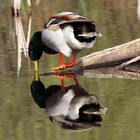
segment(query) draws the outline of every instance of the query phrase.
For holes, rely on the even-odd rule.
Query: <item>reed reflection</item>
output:
[[[45,108],[45,109],[48,114],[50,120],[63,128],[71,130],[84,130],[91,129],[98,126],[101,126],[100,122],[102,121],[102,117],[101,115],[105,113],[108,110],[104,107],[101,107],[98,97],[90,94],[78,84],[77,83],[66,87],[65,86],[63,91],[63,88],[59,85],[52,85],[46,88],[45,86],[38,76],[38,73],[35,73],[34,79],[32,83],[31,84],[31,93],[34,100],[37,105],[41,108]]]
[[[15,44],[17,44],[14,46],[17,46],[17,77],[19,77],[20,71],[22,64],[22,53],[23,53],[25,58],[28,58],[28,48],[30,39],[31,29],[32,20],[32,16],[29,16],[28,23],[27,36],[26,33],[24,30],[22,20],[20,15],[20,11],[21,1],[19,0],[20,1],[14,0],[11,1],[12,14],[14,23],[14,27],[13,34],[14,35],[13,40],[15,40]],[[30,0],[28,0],[28,5],[31,6]]]

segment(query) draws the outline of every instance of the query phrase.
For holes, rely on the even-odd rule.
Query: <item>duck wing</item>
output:
[[[88,18],[75,13],[69,12],[63,12],[61,13],[51,17],[47,24],[44,25],[45,28],[50,26],[53,25],[60,25],[68,23],[83,22],[91,22],[89,23],[93,22],[94,24],[94,21],[88,19]]]

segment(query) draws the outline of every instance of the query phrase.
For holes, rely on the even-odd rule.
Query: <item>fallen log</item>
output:
[[[112,78],[116,77],[117,78],[121,78],[135,80],[140,80],[140,66],[137,62],[137,64],[133,64],[129,66],[128,65],[125,69],[121,70],[116,69],[114,66],[110,67],[112,66],[104,67],[97,68],[91,69],[93,68],[87,69],[77,69],[77,67],[65,68],[65,69],[49,71],[46,73],[40,74],[40,76],[44,76],[57,75],[69,75],[74,74],[80,76],[88,77],[105,78]]]
[[[139,68],[139,72],[135,71],[136,70],[135,67],[137,67],[137,65],[133,65],[133,67],[131,64],[131,68],[130,66],[126,68],[129,69],[129,70],[124,69],[126,70],[119,70],[113,67],[100,68],[94,69],[87,69],[83,70],[83,73],[81,75],[85,77],[89,77],[104,78],[120,78],[127,79],[136,80],[140,80],[140,70]],[[140,64],[138,67],[140,68]],[[131,71],[134,69],[135,69],[134,71]],[[130,68],[132,70],[130,71]]]
[[[77,64],[77,67],[91,68],[95,68],[108,66],[119,65],[136,57],[140,55],[140,38],[137,39],[132,41],[131,41],[127,43],[116,46],[111,48],[105,49],[105,50],[90,54],[79,59],[78,60],[76,66]]]
[[[80,58],[77,61],[76,65],[73,67],[68,68],[64,69],[54,70],[56,71],[50,71],[41,75],[53,75],[55,74],[60,75],[73,74],[77,74],[85,76],[96,77],[100,77],[104,78],[113,77],[123,78],[130,79],[140,80],[140,65],[139,61],[140,49],[140,38],[130,42],[120,45],[110,48],[106,49],[102,51],[96,52]],[[126,67],[122,69],[118,69],[115,67],[119,66],[123,67],[124,66]]]

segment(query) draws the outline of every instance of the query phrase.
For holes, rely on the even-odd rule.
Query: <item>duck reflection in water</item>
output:
[[[77,84],[66,87],[65,86],[65,90],[62,90],[61,86],[57,85],[52,85],[46,88],[45,87],[45,86],[41,81],[37,73],[36,73],[33,81],[31,85],[31,93],[34,100],[37,105],[41,108],[45,108],[49,116],[50,120],[63,128],[71,130],[85,130],[93,128],[96,126],[100,126],[100,123],[102,120],[101,114],[105,113],[107,109],[102,107],[101,106],[97,97],[98,96],[92,95],[90,94]]]

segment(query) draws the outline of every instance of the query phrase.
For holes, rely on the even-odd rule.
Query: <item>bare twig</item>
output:
[[[124,68],[124,67],[136,62],[140,60],[140,56],[138,56],[128,61],[123,63],[115,68],[120,69]]]

